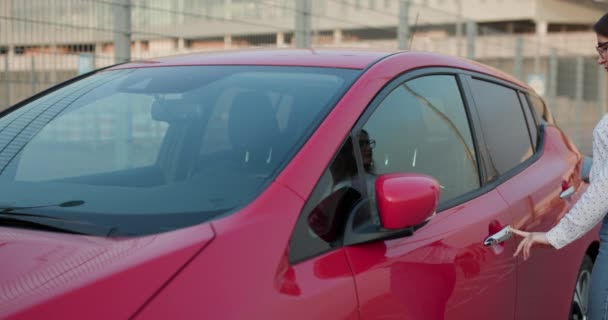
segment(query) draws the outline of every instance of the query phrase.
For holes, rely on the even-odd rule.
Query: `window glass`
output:
[[[150,166],[155,164],[161,143],[168,127],[167,123],[152,119],[151,114],[152,97],[132,94],[120,93],[103,98],[56,118],[38,133],[38,138],[32,140],[24,150],[16,174],[16,179],[22,181],[42,181],[104,173]],[[44,159],[44,166],[40,166],[39,159]]]
[[[66,85],[5,114],[0,120],[0,203],[18,207],[36,207],[36,213],[83,222],[74,229],[79,232],[88,225],[110,226],[114,235],[128,236],[162,232],[201,223],[234,211],[250,202],[270,184],[359,74],[361,70],[302,67],[239,66],[181,66],[105,70]],[[43,206],[74,201],[81,204],[77,206]]]
[[[247,96],[253,99],[257,98],[259,102],[267,105],[272,109],[273,119],[280,132],[292,134],[295,129],[295,121],[293,118],[297,112],[294,109],[294,95],[287,92],[278,92],[270,90],[266,90],[261,93],[246,89],[240,88],[236,88],[227,90],[220,95],[217,101],[217,105],[214,109],[202,138],[201,153],[202,156],[228,150],[232,148],[228,127],[229,127],[230,113],[235,102],[239,102],[241,96]]]
[[[541,121],[546,122],[550,124],[555,124],[555,121],[549,109],[540,97],[535,94],[530,94],[529,97],[530,101],[532,105],[535,110],[537,116],[539,116]]]
[[[397,87],[384,99],[364,126],[364,130],[374,144],[367,155],[363,154],[363,163],[369,157],[369,173],[374,175],[412,172],[426,174],[437,179],[441,187],[441,202],[447,201],[479,187],[478,167],[471,133],[466,112],[455,77],[448,75],[434,75],[419,78],[409,81]]]
[[[538,128],[537,126],[529,105],[527,100],[524,94],[520,92],[519,94],[520,100],[521,101],[528,126],[530,132],[530,136],[532,144],[534,149],[536,149],[538,134]]]
[[[323,174],[312,193],[298,221],[290,242],[290,261],[294,263],[320,254],[342,245],[345,225],[349,216],[357,204],[361,203],[367,185],[359,174],[354,154],[354,149],[351,138],[349,137]],[[361,144],[369,144],[367,137],[360,136]]]
[[[533,154],[528,127],[516,91],[507,87],[481,80],[473,79],[471,84],[474,98],[478,109],[487,149],[489,153],[491,170],[488,180],[491,180],[507,172],[526,160]]]

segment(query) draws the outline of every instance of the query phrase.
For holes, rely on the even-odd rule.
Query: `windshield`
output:
[[[124,235],[138,235],[160,232],[199,223],[229,212],[250,202],[262,191],[296,152],[358,75],[360,70],[299,67],[223,66],[187,66],[181,67],[160,67],[105,71],[75,82],[5,114],[0,120],[0,207],[22,207],[45,206],[33,210],[49,215],[111,226]],[[52,206],[67,201],[82,201],[81,205],[73,207]]]

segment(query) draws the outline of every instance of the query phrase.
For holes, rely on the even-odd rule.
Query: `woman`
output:
[[[337,190],[345,186],[352,187],[358,190],[365,190],[365,186],[361,186],[361,183],[357,181],[358,175],[355,152],[352,144],[349,139],[337,156],[337,158],[333,163],[331,169],[333,179],[336,182],[333,188],[333,191]],[[375,140],[371,140],[369,134],[366,130],[361,130],[358,136],[359,138],[360,153],[365,173],[365,182],[373,186],[375,179],[373,160],[373,152],[372,150],[375,146]]]
[[[557,225],[547,232],[524,232],[513,228],[512,232],[524,238],[519,244],[514,256],[523,253],[524,260],[530,256],[530,249],[535,244],[550,245],[556,249],[560,249],[583,235],[595,226],[603,218],[603,222],[600,232],[600,249],[593,268],[590,291],[590,297],[588,309],[588,315],[591,320],[608,319],[608,218],[607,214],[608,208],[608,116],[604,115],[593,131],[593,163],[590,175],[590,186],[569,212],[563,217]],[[608,12],[593,26],[597,39],[598,63],[608,71]]]

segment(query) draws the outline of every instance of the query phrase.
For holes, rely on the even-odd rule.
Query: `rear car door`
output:
[[[518,229],[529,231],[547,232],[567,212],[578,195],[574,194],[572,198],[561,199],[560,195],[565,189],[572,188],[579,191],[583,188],[580,176],[580,156],[576,150],[567,145],[561,132],[555,127],[545,125],[539,130],[525,94],[505,83],[490,82],[488,78],[471,77],[469,82],[480,117],[487,155],[486,168],[488,172],[486,183],[497,185],[497,190],[511,208],[514,218],[513,226]],[[576,277],[585,249],[575,245],[557,251],[548,246],[535,248],[531,258],[525,262],[520,256],[517,271],[518,277],[516,311],[516,319],[564,319],[568,317]]]
[[[479,168],[479,153],[474,133],[480,130],[475,116],[467,107],[466,98],[461,89],[462,76],[450,69],[430,69],[425,71],[419,70],[396,79],[378,95],[355,128],[353,135],[361,140],[355,146],[359,167],[366,182],[381,174],[413,172],[430,175],[440,182],[441,198],[437,214],[411,236],[389,240],[352,245],[344,247],[355,278],[362,319],[514,319],[514,307],[516,283],[515,265],[512,256],[516,244],[510,241],[486,247],[482,244],[486,238],[513,222],[508,205],[496,191],[482,186],[483,177]],[[371,200],[366,207],[372,220],[377,216],[374,200],[374,184],[368,182],[367,197]],[[370,140],[374,146],[370,155],[365,142],[361,138]],[[372,166],[366,167],[367,158],[372,158]]]

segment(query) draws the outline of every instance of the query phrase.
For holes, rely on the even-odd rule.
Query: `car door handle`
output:
[[[575,190],[574,186],[570,186],[570,187],[566,189],[560,193],[560,198],[563,199],[567,199],[571,197],[575,192]]]
[[[488,247],[494,245],[499,244],[511,238],[512,234],[512,232],[510,228],[510,226],[506,226],[498,232],[492,235],[485,239],[484,244],[484,246]]]

